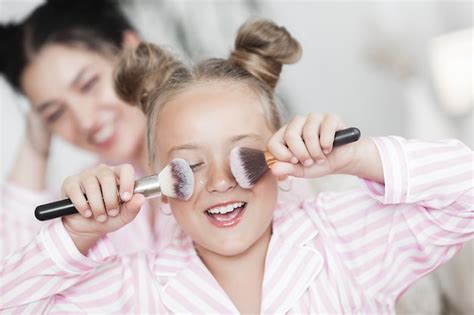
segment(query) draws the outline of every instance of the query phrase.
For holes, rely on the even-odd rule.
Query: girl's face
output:
[[[143,151],[146,128],[146,117],[138,108],[130,106],[119,99],[114,90],[112,78],[113,68],[113,59],[88,50],[60,45],[51,44],[45,46],[34,59],[25,69],[21,78],[22,87],[26,95],[30,100],[34,109],[43,119],[50,130],[72,144],[99,155],[103,159],[114,161],[128,161],[137,157]]]
[[[277,200],[277,181],[268,171],[251,190],[247,190],[238,186],[230,170],[229,155],[232,148],[236,146],[243,146],[264,150],[272,132],[267,124],[258,98],[246,87],[230,83],[221,83],[211,82],[192,87],[174,97],[161,111],[157,120],[156,141],[157,162],[160,169],[175,158],[182,158],[189,162],[195,174],[195,189],[192,198],[186,202],[170,198],[170,205],[174,216],[182,228],[194,241],[197,247],[222,255],[230,256],[242,253],[258,240],[264,233],[270,230],[273,210]],[[228,211],[237,206],[233,212],[211,215],[208,211]]]

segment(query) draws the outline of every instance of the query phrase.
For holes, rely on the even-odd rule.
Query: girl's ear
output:
[[[140,42],[141,40],[139,36],[135,31],[128,30],[123,32],[122,45],[123,48],[136,48]]]

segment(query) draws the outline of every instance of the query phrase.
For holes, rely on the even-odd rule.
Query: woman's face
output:
[[[157,120],[156,135],[157,167],[161,169],[174,158],[182,158],[189,162],[195,174],[195,189],[192,198],[186,202],[170,198],[170,205],[174,216],[184,231],[193,239],[198,250],[205,250],[222,255],[230,256],[242,253],[258,240],[266,232],[270,231],[273,210],[277,200],[277,181],[268,171],[252,189],[247,190],[238,186],[230,170],[229,155],[232,148],[242,146],[264,150],[272,132],[267,125],[259,99],[246,87],[234,84],[210,82],[193,87],[177,95],[162,109]],[[232,211],[225,214],[211,214],[210,211]]]
[[[146,125],[145,115],[137,108],[128,105],[119,99],[114,90],[112,77],[114,60],[89,50],[55,44],[45,46],[34,59],[25,69],[21,78],[21,85],[26,95],[30,100],[34,109],[43,119],[50,130],[67,141],[81,148],[97,154],[104,159],[117,162],[128,161],[138,157],[144,149]]]

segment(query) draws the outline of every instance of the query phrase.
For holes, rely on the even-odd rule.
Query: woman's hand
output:
[[[364,158],[368,161],[379,158],[374,144],[367,139],[333,148],[333,144],[336,131],[344,129],[345,125],[339,117],[333,114],[320,114],[312,113],[306,116],[297,116],[275,133],[268,143],[268,148],[278,161],[272,166],[271,170],[274,175],[280,178],[290,175],[296,177],[313,178],[333,174],[349,174],[364,177],[365,170]]]
[[[81,172],[80,175],[68,177],[64,182],[62,186],[62,191],[64,196],[70,198],[79,214],[62,217],[64,226],[71,236],[79,250],[85,254],[92,245],[100,238],[106,234],[117,230],[129,223],[135,218],[145,201],[144,195],[137,194],[133,195],[134,183],[134,170],[131,165],[125,164],[124,165],[114,166],[101,165],[95,168]]]
[[[28,114],[27,118],[27,122],[26,137],[32,147],[37,154],[45,159],[47,159],[51,142],[52,135],[50,131],[46,125],[43,119],[35,112],[32,109]]]

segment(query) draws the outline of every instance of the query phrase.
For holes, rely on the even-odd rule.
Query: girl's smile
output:
[[[243,201],[229,201],[216,204],[205,210],[205,213],[208,217],[210,223],[220,228],[226,228],[234,226],[238,224],[244,214],[247,203]]]

